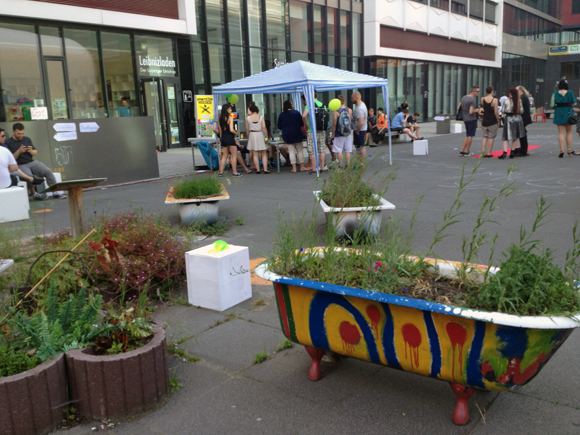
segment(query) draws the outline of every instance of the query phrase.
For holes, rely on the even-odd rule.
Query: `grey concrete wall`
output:
[[[99,119],[34,121],[22,122],[25,127],[25,135],[30,137],[38,151],[38,155],[35,159],[41,161],[54,171],[62,174],[63,181],[84,178],[93,178],[107,177],[106,185],[158,177],[159,173],[154,134],[153,117],[129,117],[127,118],[103,118]],[[77,140],[57,141],[54,137],[56,133],[54,125],[73,122],[76,126]],[[81,133],[79,124],[83,122],[95,122],[99,127],[97,132]],[[13,123],[0,123],[0,127],[7,131],[7,136],[11,135]]]

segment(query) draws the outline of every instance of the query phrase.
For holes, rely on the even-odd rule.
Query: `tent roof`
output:
[[[311,85],[319,92],[348,89],[357,89],[386,86],[388,80],[372,76],[346,71],[339,69],[303,61],[297,61],[279,67],[222,85],[213,88],[213,94],[219,94],[292,93],[302,90],[304,85]]]

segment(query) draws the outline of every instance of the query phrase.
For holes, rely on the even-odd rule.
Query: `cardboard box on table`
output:
[[[251,280],[249,258],[249,251],[247,247],[230,245],[223,251],[215,252],[214,245],[210,245],[190,251],[185,253],[188,294],[188,301],[192,305],[219,311],[223,311],[252,297]]]

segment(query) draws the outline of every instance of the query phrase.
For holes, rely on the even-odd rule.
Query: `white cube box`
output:
[[[428,140],[417,140],[413,142],[413,155],[428,155]]]
[[[25,182],[19,182],[18,186],[2,189],[0,189],[0,223],[10,222],[29,219],[29,203],[27,186]]]
[[[452,125],[452,133],[462,133],[462,128],[463,124],[461,123],[456,123]]]
[[[214,253],[214,244],[190,251],[185,253],[188,295],[188,301],[192,305],[219,311],[223,311],[252,297],[251,279],[248,247],[230,245],[227,249]]]

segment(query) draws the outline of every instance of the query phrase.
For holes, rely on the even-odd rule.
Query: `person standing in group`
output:
[[[530,92],[529,96],[530,108],[532,112],[535,108],[535,101],[533,96]]]
[[[309,174],[316,173],[317,168],[316,165],[316,158],[314,148],[313,134],[316,132],[320,171],[324,173],[326,162],[326,153],[328,149],[326,145],[326,130],[327,126],[321,127],[319,128],[317,125],[311,126],[309,120],[309,108],[306,102],[306,98],[302,94],[302,102],[304,105],[304,109],[302,116],[305,125],[308,125],[307,138],[307,149],[309,157],[309,165],[308,163]],[[314,101],[316,108],[323,109],[325,104],[317,100],[318,93],[315,90]]]
[[[229,117],[232,112],[232,104],[227,103],[222,106],[222,110],[218,120],[218,131],[220,138],[222,154],[219,167],[219,176],[223,178],[223,171],[229,154],[231,155],[230,164],[231,164],[234,178],[243,176],[237,172],[237,168],[238,150],[235,138],[235,130],[233,124],[233,118]]]
[[[260,174],[259,158],[259,154],[261,154],[263,169],[264,174],[270,174],[270,171],[267,170],[268,166],[268,131],[263,117],[259,114],[259,110],[257,106],[254,105],[249,107],[250,116],[246,117],[246,130],[248,134],[248,149],[253,151],[253,160],[256,170],[256,174]]]
[[[572,91],[568,90],[568,83],[566,79],[561,79],[558,83],[558,90],[554,92],[551,98],[550,107],[555,109],[553,122],[558,128],[558,138],[560,151],[559,158],[562,158],[564,153],[564,145],[567,144],[567,151],[568,155],[574,154],[572,147],[572,126],[569,122],[569,117],[574,114],[573,106],[576,106],[576,99]]]
[[[368,111],[364,102],[362,101],[360,92],[354,92],[351,97],[351,100],[356,106],[353,114],[355,131],[353,133],[354,136],[353,141],[357,151],[364,161],[366,157],[365,138],[368,126]]]
[[[501,97],[499,99],[499,103],[498,112],[500,116],[500,122],[499,127],[501,128],[503,125],[503,115],[502,117],[503,111],[503,104],[508,98],[505,92],[503,92]]]
[[[528,96],[529,94],[526,88],[520,85],[516,87],[519,96],[522,104],[523,110],[522,118],[524,126],[523,136],[519,138],[520,147],[512,150],[509,158],[517,157],[521,157],[528,156],[528,149],[527,132],[526,127],[532,123],[531,112],[531,106],[530,101]]]
[[[401,107],[401,111],[404,111],[409,109],[409,105],[407,99],[405,99],[403,103],[402,103],[400,107]]]
[[[503,152],[499,159],[505,159],[507,155],[508,146],[511,141],[511,149],[513,153],[517,140],[525,135],[525,130],[523,120],[521,115],[524,113],[524,109],[516,88],[511,88],[509,91],[509,98],[504,102],[502,110],[502,115],[504,118],[504,126],[502,135],[503,145]]]
[[[477,116],[479,109],[477,109],[476,98],[480,93],[479,86],[472,86],[469,94],[463,97],[460,104],[457,109],[461,108],[466,131],[466,138],[465,138],[460,152],[460,156],[466,156],[470,155],[470,149],[474,135],[475,137],[477,126]]]
[[[499,126],[498,100],[493,97],[494,88],[490,86],[486,87],[486,96],[481,99],[482,113],[483,116],[482,121],[482,136],[483,134],[481,149],[481,153],[483,157],[489,158],[493,157],[491,153],[493,148],[494,140],[496,138]]]
[[[343,152],[346,152],[346,164],[349,165],[350,163],[352,151],[351,127],[352,123],[352,110],[346,106],[346,98],[341,95],[338,98],[342,106],[336,111],[334,113],[332,128],[333,151],[337,154],[339,165],[342,165],[343,161]]]
[[[304,124],[301,114],[296,110],[294,110],[292,102],[287,99],[283,104],[283,111],[279,116],[277,126],[281,132],[284,142],[288,148],[289,156],[292,167],[292,172],[297,172],[296,163],[298,162],[301,171],[306,171],[304,166],[303,145],[302,143],[303,139],[302,127]]]

